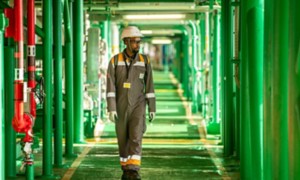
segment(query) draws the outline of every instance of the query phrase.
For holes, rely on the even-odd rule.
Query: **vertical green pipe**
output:
[[[298,32],[293,32],[295,29],[290,29],[294,22],[289,21],[291,17],[289,16],[297,14],[296,12],[288,8],[294,8],[293,1],[275,1],[266,0],[265,3],[265,16],[265,49],[266,53],[265,56],[266,74],[269,76],[266,77],[265,90],[268,96],[264,99],[267,104],[265,109],[264,136],[265,143],[264,150],[264,164],[269,171],[265,169],[265,179],[299,179],[297,178],[289,177],[289,173],[294,175],[299,172],[299,168],[293,171],[293,166],[291,166],[291,159],[294,159],[299,162],[298,158],[289,152],[293,142],[293,138],[290,137],[293,134],[292,123],[295,118],[290,118],[295,115],[299,116],[299,112],[293,112],[292,116],[290,112],[299,109],[299,106],[291,105],[291,103],[299,103],[299,99],[290,99],[297,94],[292,86],[293,78],[288,75],[295,71],[295,64],[288,64],[296,60],[293,56],[293,47],[289,46],[295,41],[299,49],[299,34],[297,38],[291,36],[291,32],[298,34]],[[298,133],[299,135],[299,118],[298,121]],[[288,14],[293,12],[296,14]],[[295,153],[299,154],[299,150]],[[296,22],[299,23],[297,18]]]
[[[51,25],[52,19],[51,17],[52,13],[52,0],[43,0],[43,30],[45,35],[43,40],[44,52],[43,50],[44,55],[43,64],[43,73],[45,80],[45,93],[46,95],[44,103],[43,134],[43,176],[52,176],[52,123],[53,120],[52,115],[53,115],[52,110],[52,70],[52,38],[51,40],[52,32],[52,23]]]
[[[8,39],[8,45],[5,49],[4,55],[5,57],[4,65],[5,79],[5,105],[6,109],[5,114],[5,151],[8,152],[16,152],[16,144],[11,142],[14,142],[16,138],[16,134],[12,126],[12,120],[14,116],[14,85],[13,87],[14,81],[14,69],[15,65],[14,52],[14,43],[12,39]],[[8,177],[15,177],[16,175],[16,153],[7,153],[5,157],[6,157],[5,164],[5,176]]]
[[[274,32],[275,36],[274,67],[274,81],[277,80],[276,86],[277,86],[278,94],[274,94],[274,99],[276,98],[274,103],[275,107],[272,113],[273,115],[273,120],[278,125],[274,125],[276,129],[274,130],[278,132],[277,136],[278,138],[275,145],[273,158],[276,163],[273,171],[277,173],[274,176],[275,179],[289,179],[288,176],[289,168],[288,149],[289,145],[288,144],[289,140],[288,135],[288,96],[289,92],[288,85],[289,80],[288,75],[288,66],[289,48],[287,48],[289,44],[288,36],[289,32],[289,17],[288,13],[289,1],[275,1],[274,4],[274,24],[275,28]]]
[[[184,93],[183,93],[185,97],[189,98],[189,37],[187,31],[186,31],[183,26],[182,30],[183,32],[183,39],[182,43],[183,51],[183,65],[182,63],[183,69],[182,73],[183,79],[183,83],[182,81],[183,87]]]
[[[263,128],[262,124],[263,124],[263,73],[263,7],[262,0],[252,0],[248,2],[248,9],[246,10],[247,16],[247,21],[242,21],[247,23],[246,33],[247,35],[247,42],[244,41],[243,43],[248,43],[248,48],[246,56],[242,59],[249,62],[248,66],[249,78],[249,108],[251,113],[249,118],[250,122],[250,132],[251,136],[250,138],[252,157],[252,176],[258,179],[263,179],[263,165],[262,142],[263,136],[262,132]]]
[[[197,72],[197,53],[196,55],[197,49],[197,31],[196,27],[195,22],[194,22],[190,20],[189,23],[190,26],[192,31],[192,112],[195,113],[196,113],[198,109],[198,105],[197,101],[198,97],[198,89],[197,76],[196,78]]]
[[[172,67],[173,73],[178,81],[180,78],[180,58],[181,60],[180,54],[181,50],[180,52],[180,41],[178,40],[176,40],[175,43],[176,54],[175,55],[175,60],[173,64],[174,68],[173,69]]]
[[[111,25],[111,18],[109,14],[107,17],[107,28],[106,26],[107,30],[107,45],[108,49],[107,47],[108,56],[110,59],[112,52],[112,37],[111,39],[112,34]]]
[[[264,60],[264,115],[263,133],[264,133],[263,145],[264,153],[263,151],[264,173],[264,179],[269,180],[273,179],[273,174],[274,165],[272,161],[273,157],[273,150],[274,144],[272,140],[274,131],[274,122],[272,119],[272,110],[273,106],[272,97],[272,90],[271,92],[273,78],[272,75],[273,66],[274,52],[274,5],[273,1],[269,0],[265,0],[264,6],[266,7],[264,15],[265,19],[264,24],[264,51],[265,53]],[[277,98],[273,100],[277,101]],[[274,134],[276,138],[278,136]],[[275,133],[278,134],[278,132]]]
[[[300,173],[298,169],[300,169],[300,153],[299,155],[300,149],[300,143],[297,142],[300,138],[300,82],[299,84],[300,74],[300,26],[298,9],[300,6],[300,1],[296,0],[292,0],[289,4],[289,10],[290,20],[289,25],[290,29],[289,30],[290,38],[289,47],[290,51],[289,56],[289,69],[296,69],[293,71],[289,71],[289,81],[290,79],[289,86],[289,113],[288,111],[289,119],[288,125],[289,127],[289,170],[289,179],[300,179]]]
[[[300,23],[299,21],[300,15],[298,12],[298,7],[300,7],[300,1],[296,0],[291,0],[289,6],[289,35],[288,33],[289,39],[289,56],[288,60],[289,72],[289,78],[288,76],[289,82],[289,110],[288,114],[289,116],[288,121],[289,135],[288,140],[289,138],[289,179],[300,179],[300,153],[299,155],[300,149],[300,142],[299,144],[300,135],[300,82],[300,33],[299,35],[300,29]]]
[[[200,52],[201,57],[200,66],[201,67],[200,72],[201,73],[200,80],[200,85],[202,90],[201,93],[201,105],[200,109],[202,110],[202,114],[204,118],[206,116],[205,99],[205,72],[203,64],[206,59],[206,53],[205,55],[206,49],[205,51],[206,46],[205,41],[206,37],[205,24],[205,13],[202,13],[200,23],[200,34],[201,32],[200,43],[201,47]]]
[[[223,123],[223,129],[224,155],[229,156],[233,154],[234,148],[234,124],[233,119],[234,121],[233,106],[233,70],[231,61],[232,57],[232,20],[231,11],[230,0],[223,0],[222,3],[222,27],[223,25],[222,32],[223,33],[222,40],[222,50],[221,50],[223,55],[222,60],[224,64],[223,69],[224,67],[224,105],[224,109],[222,109],[224,114]]]
[[[4,165],[5,159],[5,154],[4,149],[6,149],[2,147],[5,147],[4,136],[4,106],[4,98],[3,100],[4,94],[4,78],[3,80],[4,72],[3,66],[4,58],[4,30],[6,26],[6,20],[4,16],[3,12],[0,11],[0,127],[0,135],[1,133],[0,144],[1,145],[0,150],[1,159],[0,166],[0,179],[5,179],[5,171],[4,173],[5,167],[5,163]]]
[[[73,92],[73,69],[72,48],[72,40],[71,19],[71,14],[69,10],[69,0],[65,0],[64,5],[64,19],[65,41],[65,47],[64,51],[65,55],[65,64],[66,86],[66,126],[65,124],[66,129],[65,138],[66,142],[65,147],[65,156],[68,157],[72,157],[73,155],[73,124],[74,117],[73,100],[74,95]]]
[[[252,172],[252,153],[253,155],[251,143],[250,120],[250,110],[249,103],[251,97],[249,95],[249,60],[247,57],[248,55],[247,50],[248,52],[247,33],[246,35],[247,29],[247,15],[247,6],[246,1],[241,1],[241,13],[242,11],[241,18],[241,53],[240,72],[241,78],[240,89],[240,94],[241,98],[240,99],[241,117],[243,118],[241,121],[241,127],[240,134],[241,132],[240,144],[240,148],[241,176],[242,179],[253,179]]]
[[[74,79],[76,79],[76,81],[74,81],[74,142],[76,143],[80,143],[84,141],[83,120],[83,0],[76,0],[78,1],[74,1],[73,9],[74,7],[73,16],[74,20],[73,21],[74,26],[73,30],[74,34],[73,33],[74,42],[73,46],[74,46]]]
[[[220,77],[220,54],[219,47],[220,43],[219,28],[219,13],[216,9],[214,16],[214,20],[213,47],[213,103],[214,107],[213,112],[213,121],[214,123],[218,123],[220,119],[219,112],[220,106],[219,101],[220,103],[220,87],[219,83]]]
[[[54,0],[53,3],[53,12],[56,12],[54,16],[53,17],[53,34],[54,56],[54,109],[55,119],[54,142],[54,165],[60,167],[58,166],[62,166],[62,149],[63,127],[63,122],[62,95],[62,42],[62,5],[61,0]]]

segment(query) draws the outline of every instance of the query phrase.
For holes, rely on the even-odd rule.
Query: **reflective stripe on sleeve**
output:
[[[115,92],[108,92],[107,95],[107,97],[115,97]]]
[[[138,66],[145,67],[145,63],[143,62],[137,62],[133,65],[136,66]]]
[[[155,94],[153,93],[147,93],[146,96],[146,98],[155,98]]]

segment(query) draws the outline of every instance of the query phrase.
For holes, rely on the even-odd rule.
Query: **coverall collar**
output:
[[[131,57],[126,53],[126,49],[123,50],[123,54],[124,60],[130,59],[129,60],[133,62],[134,62],[138,61],[139,57],[138,54],[140,53],[135,53],[137,54],[133,55],[133,57]]]

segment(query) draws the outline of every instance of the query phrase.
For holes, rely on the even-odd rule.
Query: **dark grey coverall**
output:
[[[144,58],[141,54],[137,54],[133,60],[126,56],[125,49],[124,52],[116,55],[110,60],[107,73],[107,94],[108,112],[116,111],[118,116],[118,120],[116,120],[116,132],[118,141],[120,160],[120,162],[122,169],[139,170],[141,162],[142,144],[142,140],[143,134],[146,130],[145,114],[146,102],[148,105],[148,112],[156,112],[156,103],[154,90],[152,70],[150,62]],[[119,60],[116,64],[115,60]]]

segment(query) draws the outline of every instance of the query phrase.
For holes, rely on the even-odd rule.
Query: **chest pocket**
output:
[[[136,62],[133,67],[135,72],[135,76],[137,77],[141,80],[143,80],[145,76],[146,70],[145,63],[140,61],[138,62]]]

